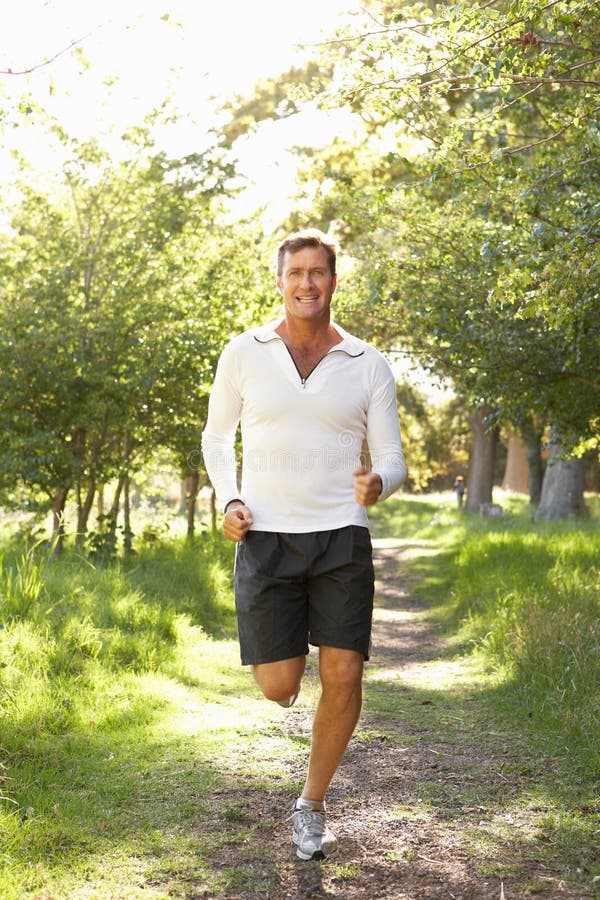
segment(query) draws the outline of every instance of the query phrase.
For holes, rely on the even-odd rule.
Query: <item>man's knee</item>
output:
[[[291,659],[256,665],[252,667],[253,674],[257,683],[266,699],[278,702],[286,700],[298,690],[305,666],[305,657],[296,657]]]
[[[320,675],[323,689],[335,689],[342,692],[352,692],[361,684],[364,665],[364,658],[362,654],[356,651],[322,646],[320,650]]]

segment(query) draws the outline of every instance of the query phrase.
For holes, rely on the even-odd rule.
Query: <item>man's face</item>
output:
[[[296,319],[311,320],[328,319],[331,299],[336,287],[336,276],[331,274],[328,255],[324,247],[306,247],[294,253],[286,253],[283,260],[282,275],[277,277],[277,287],[282,296],[287,316]]]

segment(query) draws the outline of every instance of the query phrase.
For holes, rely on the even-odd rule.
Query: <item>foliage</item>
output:
[[[19,200],[9,208],[10,228],[0,242],[0,266],[4,280],[0,296],[0,483],[12,490],[16,479],[53,497],[60,487],[91,499],[97,486],[139,469],[159,447],[167,448],[181,472],[202,466],[197,450],[209,387],[220,350],[232,331],[260,316],[270,274],[259,229],[247,221],[234,228],[225,220],[221,203],[232,171],[215,148],[175,160],[155,151],[148,129],[133,129],[123,138],[129,154],[117,161],[95,141],[78,143],[54,128],[66,157],[61,177],[53,185],[40,187],[24,173]]]
[[[322,72],[332,72],[326,89],[312,92],[301,86],[291,97],[312,97],[324,106],[345,108],[363,121],[363,136],[354,144],[335,143],[322,152],[306,151],[305,194],[313,198],[312,216],[341,233],[359,268],[345,295],[347,311],[385,347],[401,347],[438,375],[452,378],[458,390],[476,404],[491,404],[505,421],[521,426],[534,414],[552,419],[570,444],[598,435],[597,347],[599,342],[598,239],[600,117],[598,103],[600,27],[594,2],[507,0],[483,6],[466,2],[453,5],[419,2],[401,6],[379,0],[321,47]]]
[[[463,402],[457,397],[438,403],[432,403],[425,393],[406,382],[400,382],[397,387],[398,411],[401,425],[403,449],[408,467],[408,474],[405,489],[418,492],[452,486],[455,475],[465,471],[468,461],[468,446],[469,428]]]
[[[426,3],[392,13],[378,36],[358,42],[354,59],[346,58],[340,80],[351,87],[353,107],[368,116],[369,128],[394,128],[399,142],[384,183],[365,192],[351,209],[376,225],[359,240],[360,256],[370,260],[364,278],[371,287],[377,329],[399,334],[431,368],[447,373],[476,401],[499,405],[508,419],[521,424],[531,411],[551,416],[566,431],[580,435],[595,429],[598,395],[595,359],[598,341],[597,112],[592,90],[597,66],[593,51],[599,28],[590,3],[510,4],[484,8],[461,3],[439,19]],[[398,180],[396,173],[405,132],[423,140],[423,152]]]

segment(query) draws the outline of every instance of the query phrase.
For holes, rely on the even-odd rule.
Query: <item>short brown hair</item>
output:
[[[317,229],[307,229],[297,232],[284,239],[279,246],[277,252],[277,277],[282,276],[284,259],[286,253],[295,253],[306,247],[321,247],[326,251],[332,276],[336,276],[336,263],[338,247],[335,241]]]

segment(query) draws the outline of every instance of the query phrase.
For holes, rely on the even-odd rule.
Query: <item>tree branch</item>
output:
[[[501,148],[502,155],[506,156],[510,156],[516,153],[524,150],[528,150],[536,146],[555,140],[577,122],[583,119],[589,118],[592,114],[600,110],[600,105],[593,108],[586,113],[582,115],[572,119],[559,129],[550,135],[535,141],[512,148]]]
[[[95,32],[90,32],[85,35],[72,41],[68,46],[62,49],[48,59],[45,60],[28,68],[20,70],[15,70],[10,67],[6,69],[0,69],[0,75],[5,75],[20,76],[28,74],[52,64],[60,57],[68,52],[92,35]]]

